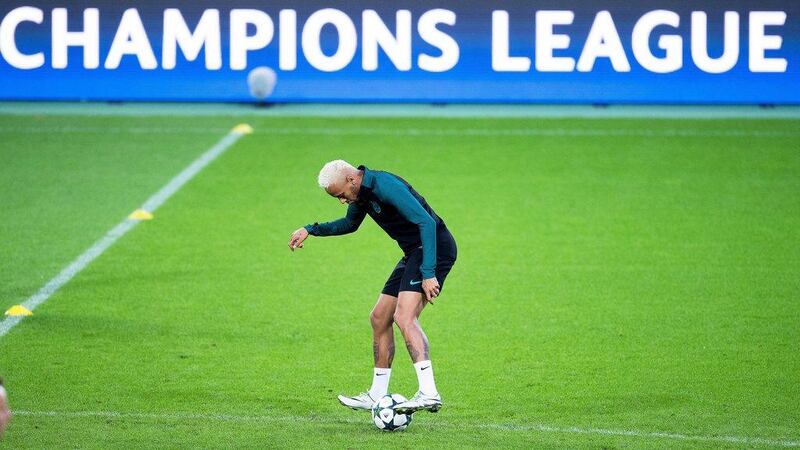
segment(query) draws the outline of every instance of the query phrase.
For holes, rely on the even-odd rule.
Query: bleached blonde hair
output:
[[[320,171],[318,177],[318,182],[320,187],[327,190],[330,185],[338,179],[342,178],[349,172],[355,171],[355,168],[350,164],[343,160],[334,160],[325,164]]]

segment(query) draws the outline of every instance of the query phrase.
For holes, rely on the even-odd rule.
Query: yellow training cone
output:
[[[254,130],[253,129],[250,125],[246,124],[239,124],[234,127],[232,131],[236,133],[245,135],[246,134],[252,134]]]
[[[5,312],[5,316],[31,316],[34,314],[30,310],[21,305],[13,306]]]
[[[140,220],[150,220],[154,218],[153,214],[145,210],[139,209],[131,213],[128,217],[129,219]]]

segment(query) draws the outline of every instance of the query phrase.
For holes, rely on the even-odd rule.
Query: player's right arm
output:
[[[302,243],[309,235],[318,236],[330,236],[341,235],[351,233],[357,230],[365,217],[366,211],[356,203],[349,204],[346,216],[337,220],[323,223],[316,223],[307,225],[295,231],[292,235],[289,242],[289,247],[292,251],[297,248],[302,248]]]

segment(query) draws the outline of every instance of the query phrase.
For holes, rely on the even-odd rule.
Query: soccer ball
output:
[[[262,66],[251,70],[247,77],[247,82],[249,89],[251,95],[258,100],[264,100],[273,93],[277,80],[277,76],[274,70],[268,67]]]
[[[406,429],[411,422],[412,418],[411,414],[402,414],[395,412],[394,408],[398,404],[405,402],[406,398],[399,394],[390,394],[385,396],[378,400],[372,410],[373,421],[378,428],[383,431],[402,431]]]

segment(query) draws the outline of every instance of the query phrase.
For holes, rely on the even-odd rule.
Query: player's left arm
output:
[[[405,218],[419,227],[423,253],[422,263],[420,269],[423,278],[422,287],[427,300],[431,302],[439,293],[440,287],[435,275],[436,263],[436,222],[413,195],[406,185],[390,175],[384,175],[377,184],[374,193],[382,201],[395,207]]]
[[[0,379],[0,439],[2,439],[3,433],[9,422],[11,417],[11,413],[9,408],[8,403],[6,392],[4,388],[2,379]]]

